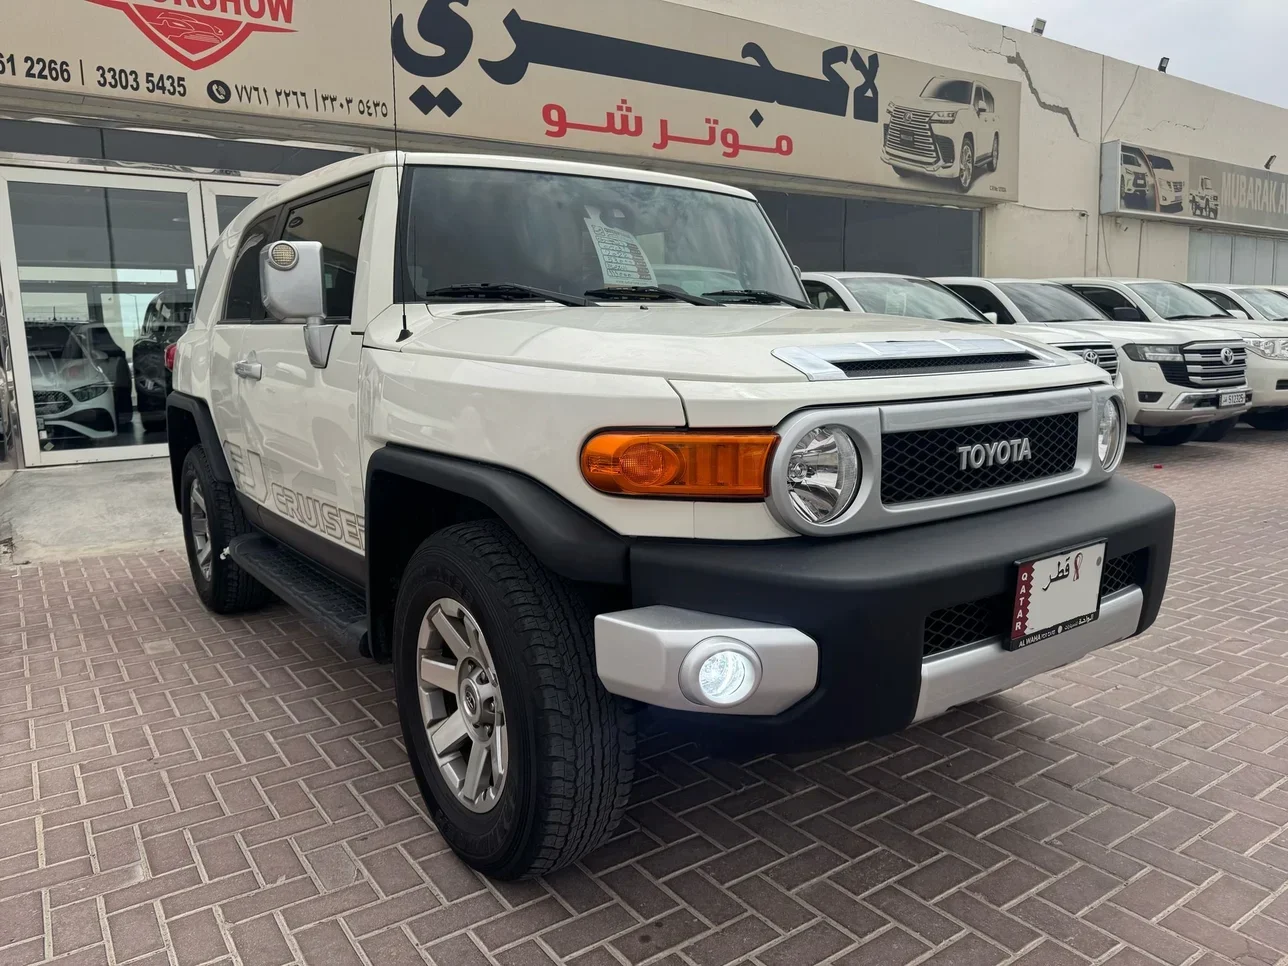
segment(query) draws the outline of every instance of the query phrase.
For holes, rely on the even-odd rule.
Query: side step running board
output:
[[[366,603],[362,597],[301,557],[262,534],[246,534],[232,539],[227,552],[240,567],[267,587],[286,603],[318,623],[352,656],[369,655]]]

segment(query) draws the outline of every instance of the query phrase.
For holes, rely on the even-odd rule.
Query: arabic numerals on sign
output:
[[[21,56],[21,74],[18,56],[12,53],[0,53],[0,76],[24,77],[28,79],[65,84],[71,84],[73,77],[70,61],[50,57]]]
[[[18,73],[15,56],[12,52],[7,54],[0,52],[0,76],[16,76]]]

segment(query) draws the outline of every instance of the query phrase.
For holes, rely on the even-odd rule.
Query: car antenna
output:
[[[391,54],[390,59],[393,100],[392,112],[395,155],[396,186],[397,196],[401,202],[402,193],[403,163],[399,141],[398,117],[397,66],[396,59]],[[401,329],[396,341],[400,344],[410,338],[412,334],[408,326],[406,303],[405,299],[400,299],[401,315]],[[393,0],[389,0],[390,23],[394,21]]]

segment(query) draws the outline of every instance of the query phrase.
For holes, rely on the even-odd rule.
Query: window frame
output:
[[[365,189],[367,193],[366,204],[364,208],[364,218],[370,207],[374,177],[374,173],[369,173],[341,182],[337,182],[305,195],[290,199],[282,203],[280,214],[272,241],[285,240],[284,236],[289,224],[291,213],[301,208],[352,192]],[[325,316],[327,324],[351,322],[353,307],[351,303],[349,316]],[[255,324],[282,324],[278,320],[265,318]],[[361,261],[362,232],[360,225],[358,241],[359,252],[357,262]],[[357,265],[355,265],[355,290],[356,282]]]
[[[261,300],[252,307],[252,318],[233,318],[229,316],[228,309],[232,291],[232,285],[241,262],[247,253],[244,244],[244,240],[251,229],[265,221],[272,215],[272,224],[265,237],[265,244],[270,244],[278,238],[286,208],[284,204],[276,207],[267,209],[251,221],[239,236],[237,254],[230,262],[226,284],[221,296],[221,310],[216,324],[261,324],[265,319],[253,317],[257,311],[266,317]]]

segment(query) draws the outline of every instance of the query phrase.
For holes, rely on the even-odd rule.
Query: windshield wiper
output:
[[[424,292],[424,301],[448,301],[472,298],[493,301],[504,301],[542,299],[573,307],[583,307],[592,304],[588,299],[522,284],[482,282],[451,285]]]
[[[620,285],[587,290],[584,295],[591,299],[599,300],[623,299],[628,300],[671,299],[686,302],[693,305],[706,306],[717,306],[723,304],[712,299],[693,295],[677,287],[669,286],[650,286],[646,285],[634,286]]]
[[[943,322],[961,323],[974,324],[990,324],[987,319],[967,317],[948,317],[937,320]]]
[[[760,304],[784,304],[799,308],[812,310],[816,308],[813,304],[776,293],[768,290],[756,289],[742,289],[738,290],[722,290],[703,293],[705,298],[740,298]]]
[[[1214,319],[1219,320],[1233,320],[1233,317],[1227,314],[1209,314],[1207,315],[1184,315],[1167,317],[1167,321],[1185,321],[1208,320]]]

